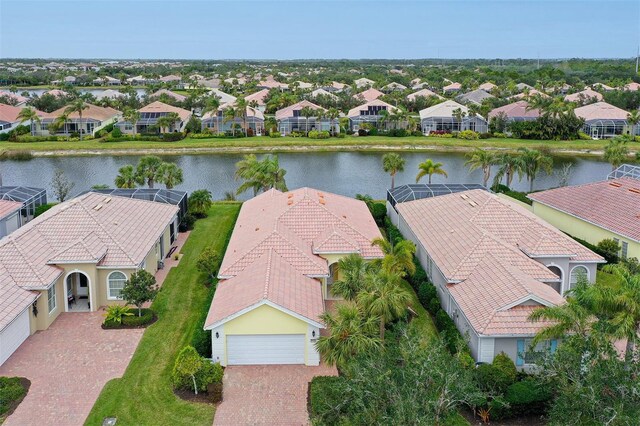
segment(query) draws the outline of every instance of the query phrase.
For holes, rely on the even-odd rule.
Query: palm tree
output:
[[[220,106],[220,100],[215,96],[213,96],[206,99],[205,106],[202,111],[203,115],[210,112],[212,118],[213,119],[214,115],[218,121],[218,133],[220,133],[219,119],[217,113]]]
[[[512,183],[513,178],[516,173],[521,173],[522,167],[521,157],[520,156],[507,153],[502,153],[498,158],[496,162],[499,166],[498,170],[494,179],[494,185],[498,185],[503,177],[507,178],[506,179],[506,186],[510,188]]]
[[[49,133],[52,134],[58,133],[58,132],[62,127],[64,133],[66,122],[67,122],[69,117],[67,113],[63,113],[57,117],[56,118],[49,126],[48,129]]]
[[[263,192],[273,188],[274,188],[280,191],[288,191],[285,180],[286,170],[279,167],[278,155],[269,155],[259,163],[258,174],[263,176]]]
[[[162,133],[165,129],[167,131],[163,133],[167,133],[171,132],[171,129],[180,119],[179,115],[175,112],[170,112],[165,115],[160,117],[156,122]]]
[[[619,138],[614,138],[609,142],[605,148],[604,153],[604,159],[612,165],[612,169],[614,170],[626,161],[628,157],[629,153],[629,149],[626,144],[626,140]]]
[[[161,177],[160,177],[159,181],[165,184],[166,189],[171,189],[178,185],[183,184],[183,173],[182,169],[178,167],[175,163],[165,162],[161,165],[159,173]]]
[[[452,111],[452,115],[455,119],[458,124],[458,130],[461,131],[462,129],[462,121],[466,114],[461,108],[457,108]]]
[[[555,306],[548,306],[537,309],[530,314],[529,320],[533,322],[545,321],[552,324],[541,329],[536,335],[534,339],[534,345],[541,341],[561,338],[569,334],[573,334],[585,338],[588,336],[596,319],[595,314],[593,292],[591,285],[585,277],[579,277],[575,287],[568,292],[566,297],[567,303]]]
[[[246,137],[247,135],[247,109],[248,105],[247,101],[243,98],[242,97],[237,99],[235,104],[238,115],[241,119],[243,124],[243,130]]]
[[[640,122],[640,110],[635,109],[630,112],[629,113],[627,117],[627,122],[631,127],[631,134],[634,134],[634,129]]]
[[[117,188],[124,188],[129,189],[136,188],[138,181],[133,165],[126,165],[118,169],[118,174],[115,179],[115,184]]]
[[[615,286],[598,285],[594,287],[596,294],[596,305],[606,313],[605,328],[614,338],[627,339],[625,358],[627,362],[634,361],[638,343],[638,333],[640,329],[640,274],[633,274],[626,266],[618,264],[605,265],[603,270],[614,275],[619,283]]]
[[[154,182],[162,180],[162,168],[163,162],[158,156],[144,156],[139,161],[136,170],[137,182],[142,185],[146,182],[149,188],[154,188]]]
[[[464,164],[468,166],[470,171],[478,169],[482,169],[483,173],[483,184],[486,188],[490,179],[491,171],[491,167],[496,164],[496,157],[494,153],[480,148],[477,148],[472,152],[468,154],[467,153],[468,161]]]
[[[394,244],[387,240],[382,238],[377,238],[372,241],[372,245],[380,248],[384,256],[382,259],[377,259],[372,262],[375,266],[379,266],[384,271],[391,274],[395,274],[401,277],[414,274],[416,270],[414,259],[416,248],[415,244],[409,240],[403,240]]]
[[[308,137],[308,124],[309,118],[313,117],[316,113],[315,110],[308,106],[304,106],[300,111],[300,115],[304,117],[305,117],[305,133]]]
[[[361,305],[366,315],[372,318],[378,318],[379,322],[379,327],[380,339],[383,343],[385,332],[385,324],[401,316],[406,312],[411,300],[411,296],[409,292],[401,287],[401,276],[386,271],[382,271],[377,273],[371,273],[367,274],[365,282],[365,290],[359,293],[357,297],[357,303]]]
[[[236,108],[229,106],[223,110],[223,122],[226,123],[230,121],[232,121],[232,135],[235,136],[235,119],[237,118],[238,114]]]
[[[384,155],[382,159],[383,164],[383,168],[385,172],[390,174],[391,178],[391,189],[394,189],[395,179],[395,175],[399,172],[404,172],[405,161],[403,157],[396,153],[389,153]]]
[[[137,123],[140,119],[141,115],[137,110],[130,108],[126,110],[125,110],[123,114],[123,116],[124,120],[130,123],[131,123],[133,131],[133,135],[136,135],[136,131]]]
[[[541,169],[545,171],[548,175],[551,173],[553,165],[553,159],[549,156],[543,153],[538,150],[522,147],[517,150],[520,152],[521,172],[525,174],[529,183],[529,192],[533,192],[534,180]]]
[[[244,159],[236,163],[236,167],[235,178],[244,180],[243,184],[237,189],[237,195],[249,189],[253,189],[254,195],[261,191],[266,191],[272,188],[285,192],[287,188],[285,180],[286,170],[279,167],[279,161],[277,155],[273,156],[269,155],[259,162],[254,154],[244,155]]]
[[[235,165],[236,169],[234,176],[236,180],[241,179],[245,182],[237,189],[237,195],[243,192],[252,187],[254,196],[256,195],[261,188],[261,183],[255,179],[259,163],[255,154],[247,154]]]
[[[365,317],[358,306],[352,302],[337,304],[335,313],[326,310],[320,318],[327,327],[328,335],[319,337],[316,346],[324,361],[331,365],[343,365],[352,358],[360,354],[381,349],[381,342],[375,333],[378,317]]]
[[[376,123],[376,127],[380,129],[380,124],[383,124],[385,129],[387,128],[387,124],[391,119],[391,115],[390,113],[387,109],[383,109],[378,112],[378,122]]]
[[[83,99],[78,98],[70,105],[64,110],[65,115],[66,114],[78,113],[79,120],[79,124],[78,126],[79,130],[80,140],[82,140],[83,133],[82,124],[82,111],[89,108],[89,105],[82,100]]]
[[[419,164],[418,169],[419,167],[419,172],[416,177],[416,183],[418,183],[423,176],[427,175],[429,176],[428,183],[431,184],[433,174],[437,174],[442,175],[446,178],[448,176],[445,170],[442,168],[443,164],[439,162],[434,162],[430,159],[428,159],[423,162]]]
[[[331,136],[336,134],[335,129],[335,123],[336,119],[338,119],[340,115],[340,111],[338,109],[334,108],[329,108],[328,112],[327,113],[327,117],[330,121],[331,132]]]
[[[342,279],[334,281],[331,287],[332,294],[339,296],[348,301],[355,301],[357,294],[363,289],[365,277],[370,268],[370,264],[365,261],[359,254],[350,254],[338,260],[338,270]]]
[[[20,124],[29,121],[30,123],[32,135],[34,132],[34,123],[38,123],[38,127],[41,123],[41,121],[36,110],[32,107],[22,108],[17,117],[20,121]]]
[[[210,191],[205,189],[197,190],[192,192],[188,199],[188,207],[189,211],[198,216],[204,217],[209,209],[211,208],[213,202],[212,195]]]

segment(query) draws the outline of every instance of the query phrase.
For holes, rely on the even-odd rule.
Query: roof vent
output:
[[[109,197],[105,197],[103,201],[106,204],[108,204],[111,200],[113,198]]]
[[[472,207],[476,207],[478,205],[475,201],[469,200],[468,202]]]
[[[322,197],[319,201],[320,204],[325,205],[326,203],[324,199]]]
[[[629,191],[637,194],[640,194],[640,189],[638,188],[629,188]]]
[[[610,182],[609,185],[615,187],[620,187],[623,185],[617,182]]]
[[[465,200],[469,198],[468,195],[464,194],[460,194],[460,197]]]
[[[92,208],[97,211],[101,209],[104,206],[100,203],[96,205]]]
[[[287,203],[288,205],[292,205],[293,203],[292,199],[291,201],[290,199]]]
[[[289,193],[287,197],[289,199],[293,198],[294,195],[291,193]]]

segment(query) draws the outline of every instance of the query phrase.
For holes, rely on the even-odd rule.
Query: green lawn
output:
[[[588,154],[594,151],[601,151],[608,141],[551,141],[508,139],[463,140],[432,137],[411,137],[397,138],[382,136],[334,138],[326,140],[287,137],[273,138],[263,136],[237,139],[227,138],[196,139],[188,138],[177,142],[137,141],[105,142],[100,140],[45,142],[0,142],[0,151],[28,150],[33,151],[120,150],[124,151],[161,150],[220,149],[226,152],[240,151],[244,149],[263,150],[291,151],[303,149],[332,151],[353,149],[379,151],[391,148],[398,150],[410,150],[422,147],[434,148],[443,151],[467,151],[475,147],[512,150],[522,147],[535,148],[542,146],[561,152],[562,150],[577,151]],[[627,144],[631,151],[640,151],[640,143],[635,142]]]
[[[431,316],[427,310],[421,305],[415,292],[411,286],[406,280],[402,280],[403,287],[410,293],[412,300],[411,307],[416,312],[417,316],[410,322],[409,327],[418,330],[420,334],[427,341],[432,337],[437,336],[438,332]]]
[[[123,377],[106,383],[86,422],[87,425],[101,425],[104,417],[117,417],[117,425],[212,425],[214,410],[213,405],[189,403],[174,396],[171,384],[171,371],[178,352],[183,346],[189,344],[202,311],[207,309],[207,289],[203,284],[204,278],[196,268],[197,255],[203,248],[212,245],[222,254],[240,208],[240,203],[216,203],[209,212],[208,218],[199,220],[182,250],[184,255],[178,267],[172,269],[152,307],[157,312],[159,320],[147,329]]]

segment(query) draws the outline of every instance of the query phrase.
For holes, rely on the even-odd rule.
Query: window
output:
[[[588,279],[588,271],[586,267],[582,266],[576,266],[571,270],[570,279],[570,289],[576,288],[575,287],[580,277],[583,277],[584,279]]]
[[[628,243],[623,241],[621,245],[621,258],[623,259],[627,259],[628,251]]]
[[[121,299],[121,292],[124,287],[127,278],[125,274],[119,271],[113,271],[108,277],[108,298],[113,300],[114,299]]]
[[[56,299],[56,291],[55,284],[54,284],[47,290],[47,294],[48,306],[49,313],[56,309],[57,304]]]
[[[517,366],[530,365],[535,365],[542,360],[546,353],[554,353],[557,346],[557,340],[554,339],[541,342],[534,346],[532,344],[534,339],[517,339],[517,355],[516,364]]]

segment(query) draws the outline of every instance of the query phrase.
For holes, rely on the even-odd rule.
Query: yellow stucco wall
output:
[[[306,322],[278,310],[267,305],[263,305],[224,324],[225,334],[244,335],[267,334],[306,334],[308,326]]]
[[[620,245],[623,241],[628,243],[628,248],[627,257],[633,257],[640,258],[640,243],[631,240],[625,237],[592,224],[570,215],[534,201],[533,204],[533,210],[536,215],[562,231],[567,233],[573,236],[584,240],[592,244],[596,244],[604,239],[611,239],[615,238],[620,240]]]

